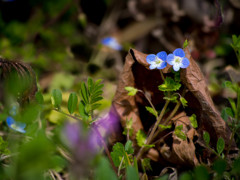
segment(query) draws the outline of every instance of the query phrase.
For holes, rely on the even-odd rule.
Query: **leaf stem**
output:
[[[141,92],[145,97],[155,112],[157,113],[157,112],[154,106],[151,101],[145,94],[143,91],[138,89],[138,92]]]
[[[148,145],[152,140],[154,134],[158,126],[161,121],[164,114],[166,110],[168,105],[170,102],[168,99],[165,103],[165,104],[160,114],[157,119],[157,121],[156,121],[152,130],[150,134],[147,139],[145,144]],[[144,146],[142,146],[139,151],[136,157],[137,161],[138,161],[146,149]]]
[[[176,113],[181,105],[181,103],[179,100],[171,113],[163,124],[163,125],[167,125],[169,121],[173,118]],[[155,134],[153,138],[154,140],[162,130],[160,127],[157,132]],[[182,94],[182,96],[183,98],[186,93],[187,91],[185,87]]]

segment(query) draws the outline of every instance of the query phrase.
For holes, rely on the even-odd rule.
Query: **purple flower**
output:
[[[66,138],[66,143],[68,147],[74,151],[74,152],[78,154],[79,158],[81,156],[86,156],[86,154],[96,154],[97,150],[98,150],[99,144],[98,136],[95,132],[93,128],[88,132],[83,129],[80,123],[67,123],[64,128],[63,132],[63,136],[64,134]]]
[[[167,65],[166,59],[167,57],[167,53],[164,51],[159,52],[156,56],[155,54],[151,54],[146,57],[147,62],[150,64],[149,68],[152,69],[164,69]]]
[[[102,44],[116,50],[121,50],[122,48],[122,46],[118,43],[116,39],[112,37],[108,37],[104,38],[101,42]]]
[[[26,127],[26,124],[21,122],[17,122],[10,116],[8,116],[6,120],[8,126],[12,129],[19,132],[23,133],[27,132],[23,129]]]
[[[180,68],[186,68],[188,67],[190,63],[188,59],[185,57],[185,53],[184,53],[183,49],[179,48],[175,50],[174,50],[173,54],[169,54],[167,57],[167,63],[171,65],[173,65],[174,72],[175,71],[179,71]]]

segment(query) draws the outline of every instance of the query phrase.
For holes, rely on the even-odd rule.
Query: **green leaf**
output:
[[[174,73],[174,78],[175,82],[180,82],[181,81],[180,76],[180,71],[174,71],[172,68],[172,73]]]
[[[133,87],[127,86],[129,87],[125,87],[125,90],[129,92],[128,95],[131,96],[135,96],[138,91],[139,90]]]
[[[93,99],[90,101],[90,105],[91,104],[95,103],[103,99],[103,97],[97,97]]]
[[[60,106],[62,102],[62,94],[60,90],[59,89],[55,89],[52,91],[52,95],[51,99],[52,103],[55,108],[60,108]]]
[[[217,150],[218,154],[221,154],[223,151],[225,147],[225,142],[223,138],[221,137],[220,137],[217,142]]]
[[[128,166],[126,170],[126,179],[129,180],[139,180],[139,176],[136,169],[132,166]]]
[[[89,117],[87,113],[85,111],[85,105],[83,101],[81,100],[79,104],[79,113],[81,117],[84,121],[87,121]]]
[[[240,175],[240,157],[239,157],[235,159],[232,165],[232,171],[235,175],[236,174]]]
[[[99,164],[96,169],[95,174],[95,178],[92,179],[99,180],[118,180],[118,179],[116,175],[110,165],[109,161],[104,157],[100,157],[100,161]]]
[[[122,143],[117,142],[113,147],[113,149],[111,153],[111,156],[113,160],[115,166],[118,167],[120,165],[121,161],[124,156],[125,152],[125,149]]]
[[[144,158],[141,162],[143,167],[145,168],[143,169],[150,170],[152,171],[152,168],[150,162],[151,160],[148,158]]]
[[[180,89],[181,85],[180,83],[175,81],[171,78],[170,77],[166,77],[163,84],[158,86],[158,89],[161,91],[176,91]]]
[[[76,110],[78,102],[78,98],[76,93],[74,92],[69,95],[68,104],[68,110],[70,114],[74,113],[75,109]]]
[[[183,106],[183,107],[187,107],[188,106],[187,103],[188,103],[186,99],[182,97],[180,97],[180,101]]]
[[[127,153],[128,154],[133,154],[134,153],[133,144],[131,140],[128,140],[125,145],[125,150]]]
[[[42,93],[39,91],[35,94],[35,98],[38,103],[42,105],[43,103],[44,105],[44,99]]]
[[[167,129],[171,129],[172,125],[165,125],[159,124],[159,127],[163,130]]]
[[[186,134],[181,130],[177,129],[175,129],[174,134],[179,138],[183,140],[186,140],[187,138]]]
[[[126,126],[125,126],[123,134],[126,135],[127,135],[128,132],[130,137],[131,135],[132,137],[133,130],[132,126],[133,122],[132,118],[128,119],[126,119]]]
[[[194,114],[192,114],[189,118],[191,124],[193,128],[197,128],[198,127],[197,118],[196,120],[196,115]]]
[[[178,95],[176,93],[169,96],[170,97],[166,96],[162,99],[168,100],[174,103],[177,103]],[[165,94],[165,93],[164,92],[164,94]],[[166,92],[166,94],[167,94],[167,93]]]
[[[229,116],[232,117],[234,117],[234,113],[232,109],[228,107],[227,107],[223,109],[221,113],[221,117],[226,121],[227,121]]]
[[[175,130],[181,130],[179,131],[183,130],[183,125],[182,124],[180,125],[175,127]]]
[[[94,87],[94,83],[92,79],[92,78],[89,77],[87,81],[88,85],[89,92],[92,93],[92,91]]]
[[[203,134],[203,138],[206,144],[209,145],[210,141],[210,136],[208,132],[204,131]]]
[[[186,39],[183,44],[183,49],[185,49],[188,45],[189,43],[187,39]]]
[[[10,154],[10,152],[8,148],[8,142],[3,140],[2,136],[0,136],[0,154],[2,155],[6,155]]]
[[[145,106],[146,110],[152,114],[157,118],[158,116],[157,110],[156,112],[152,107],[146,106],[146,108]]]
[[[189,172],[185,172],[181,174],[179,178],[179,180],[193,180],[192,176]]]
[[[92,110],[94,110],[100,107],[102,105],[100,104],[94,104],[91,106]]]
[[[174,132],[175,135],[179,138],[183,140],[186,140],[187,138],[187,137],[183,131],[182,132],[183,128],[183,125],[178,125],[180,126],[176,126]]]
[[[232,108],[234,114],[236,117],[237,112],[237,108],[235,103],[233,99],[229,98],[228,99],[230,104]]]
[[[215,161],[213,165],[213,170],[217,172],[217,174],[221,176],[222,174],[223,176],[224,171],[225,171],[227,166],[227,162],[226,161],[222,159],[219,159]]]
[[[139,130],[136,135],[136,138],[138,146],[143,147],[143,146],[149,148],[154,147],[154,145],[149,145],[145,144],[147,136],[146,135],[143,131],[144,130]]]
[[[81,83],[80,92],[80,96],[86,105],[89,101],[89,98],[88,100],[89,96],[88,91],[86,86],[84,82]]]
[[[197,166],[194,170],[194,178],[192,179],[197,180],[209,180],[210,178],[210,176],[208,172],[207,168],[201,165],[202,166]]]
[[[144,132],[142,131],[144,130],[139,130],[136,135],[136,138],[138,146],[142,147],[145,143],[146,139],[146,136]]]

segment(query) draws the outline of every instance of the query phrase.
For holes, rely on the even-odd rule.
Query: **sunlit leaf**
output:
[[[166,77],[163,84],[159,85],[158,88],[160,91],[176,91],[180,89],[181,85],[180,83],[175,81],[170,77]]]
[[[52,98],[51,96],[52,103],[55,108],[60,108],[60,106],[62,102],[62,94],[60,90],[58,89],[54,89],[52,92]]]
[[[129,92],[128,95],[131,96],[135,96],[138,90],[136,88],[128,86],[129,87],[125,87],[125,90]]]
[[[186,48],[187,47],[189,43],[187,39],[184,41],[183,48]]]
[[[191,114],[193,115],[189,117],[190,122],[193,128],[197,128],[198,127],[197,118],[196,120],[196,115],[195,114]]]
[[[128,140],[125,145],[125,151],[129,154],[133,154],[134,153],[133,144],[131,140]]]
[[[180,101],[183,106],[183,107],[187,107],[188,106],[187,103],[188,103],[186,99],[182,97],[180,97]]]
[[[157,118],[158,117],[158,113],[151,107],[146,106],[146,108],[145,106],[146,110],[152,114]]]

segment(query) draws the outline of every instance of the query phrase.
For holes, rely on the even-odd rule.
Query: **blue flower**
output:
[[[167,63],[171,65],[173,65],[174,72],[175,71],[179,71],[180,68],[186,68],[188,67],[190,63],[188,59],[185,56],[185,54],[183,50],[184,49],[178,48],[175,50],[174,50],[173,54],[169,54],[167,57]]]
[[[19,132],[23,133],[27,132],[23,129],[26,127],[26,124],[21,122],[17,122],[10,116],[8,116],[6,120],[8,126],[12,129]]]
[[[116,39],[112,37],[108,37],[104,38],[101,42],[102,44],[116,50],[121,50],[122,48],[122,46],[118,43]]]
[[[159,52],[156,56],[155,54],[151,54],[146,57],[147,62],[150,64],[150,67],[148,68],[152,69],[156,69],[154,68],[161,69],[162,69],[166,67],[167,65],[166,59],[167,57],[167,53],[164,51]]]

